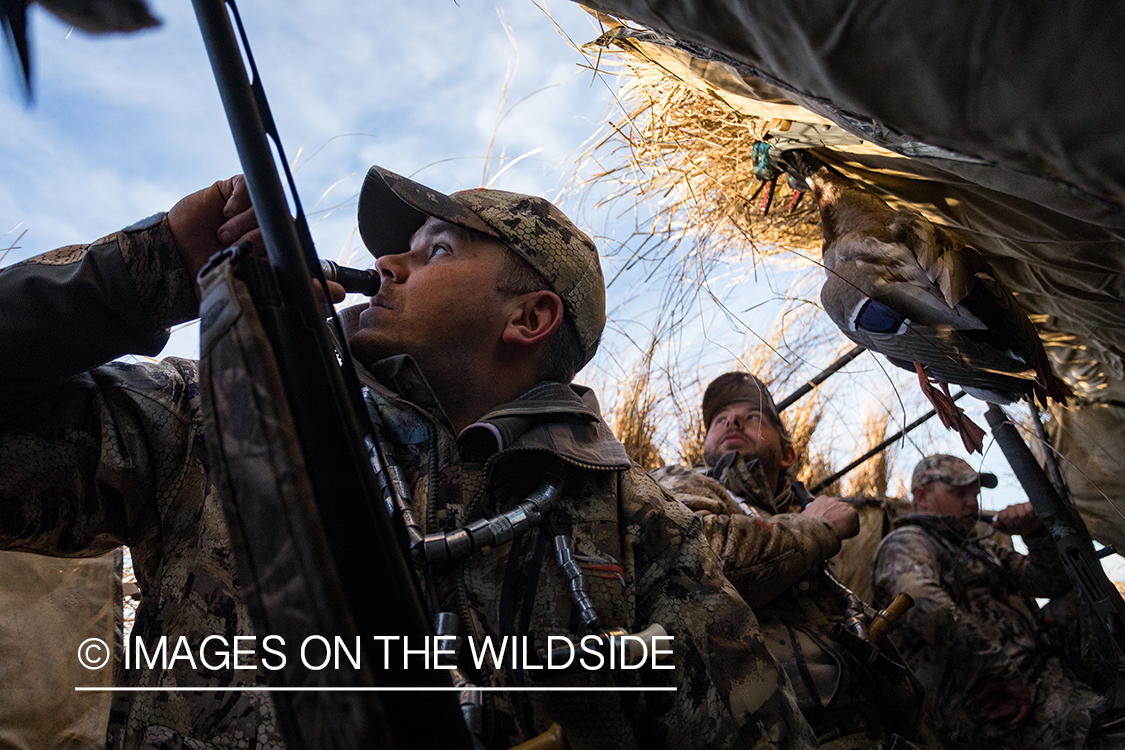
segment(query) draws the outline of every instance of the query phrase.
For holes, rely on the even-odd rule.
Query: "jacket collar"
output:
[[[421,410],[434,421],[444,426],[447,430],[452,431],[451,423],[416,361],[410,355],[397,355],[376,362],[368,369],[377,387],[387,395],[408,402]],[[370,388],[372,383],[365,382]]]
[[[627,469],[632,464],[625,450],[601,417],[598,401],[593,391],[585,386],[544,381],[515,400],[498,406],[464,429],[456,438],[460,454],[463,458],[483,461],[500,452],[510,450],[548,451],[587,468],[614,470]],[[451,424],[417,364],[409,355],[399,355],[376,362],[367,372],[360,366],[361,379],[366,385],[394,398],[409,402],[451,433]]]
[[[752,505],[774,514],[787,512],[791,504],[796,501],[791,489],[791,483],[787,481],[788,473],[783,473],[776,489],[770,487],[758,458],[746,459],[735,452],[731,452],[720,457],[713,466],[700,465],[695,469],[718,481],[731,493]]]
[[[602,418],[596,396],[592,390],[584,386],[543,381],[515,400],[491,410],[477,422],[466,427],[458,437],[458,444],[464,454],[489,455],[508,450],[531,450],[548,451],[587,468],[617,470],[630,468],[631,462],[623,446],[614,436]]]

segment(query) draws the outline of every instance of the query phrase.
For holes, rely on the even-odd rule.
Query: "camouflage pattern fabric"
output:
[[[354,644],[360,636],[341,597],[339,575],[325,536],[328,524],[316,509],[312,475],[297,432],[277,361],[243,275],[250,275],[248,258],[224,256],[201,272],[199,392],[209,459],[208,478],[216,487],[227,528],[236,576],[246,576],[239,600],[248,608],[259,639],[280,638],[285,644],[300,644],[313,635]],[[387,694],[373,695],[353,690],[376,684],[370,677],[378,672],[373,654],[366,661],[366,669],[309,668],[294,654],[269,675],[269,684],[304,690],[271,694],[275,714],[288,743],[301,750],[350,750],[356,748],[396,746],[387,717]],[[370,536],[359,536],[348,547],[362,549],[372,544]],[[445,721],[458,720],[457,714],[447,710]],[[434,706],[423,695],[417,706]],[[361,632],[396,632],[394,627]],[[334,470],[321,464],[318,475]],[[437,717],[434,730],[440,728],[444,719]],[[426,743],[438,735],[430,730]]]
[[[0,309],[26,311],[4,344],[14,354],[0,376],[0,392],[36,390],[22,362],[33,361],[43,382],[35,398],[7,408],[0,438],[0,547],[70,557],[98,555],[123,544],[131,547],[136,575],[144,596],[136,614],[134,629],[151,653],[162,634],[199,643],[206,635],[247,636],[254,632],[246,609],[236,595],[226,527],[208,475],[198,395],[196,362],[173,358],[144,366],[115,362],[82,372],[97,359],[164,342],[168,326],[190,318],[195,308],[194,291],[172,246],[166,223],[158,218],[58,258],[57,251],[0,271]],[[166,670],[122,670],[125,687],[231,687],[231,692],[197,695],[179,692],[114,693],[107,737],[110,748],[201,747],[281,749],[268,694],[238,691],[256,682],[255,670],[200,670],[179,659]],[[44,284],[53,288],[51,306],[26,297]],[[53,342],[48,355],[42,357],[44,340]]]
[[[591,392],[547,383],[455,436],[411,360],[381,362],[367,379],[369,407],[386,428],[426,529],[446,529],[510,507],[532,489],[547,455],[570,466],[564,495],[552,520],[555,530],[571,533],[576,553],[620,567],[620,576],[588,575],[590,593],[605,625],[636,630],[658,622],[674,637],[674,670],[566,676],[504,670],[477,675],[487,685],[675,685],[675,693],[492,693],[485,700],[488,745],[501,749],[538,733],[558,719],[576,748],[692,747],[801,748],[816,746],[784,675],[764,647],[751,611],[725,580],[701,533],[701,524],[627,460],[600,417]],[[0,272],[0,321],[9,309],[35,309],[29,297],[46,279],[55,285],[53,305],[42,318],[11,326],[4,354],[24,352],[0,373],[0,393],[16,387],[37,395],[37,400],[5,401],[0,434],[0,547],[55,555],[87,556],[128,543],[144,596],[134,628],[150,649],[161,635],[198,642],[208,635],[251,635],[254,631],[233,574],[229,536],[209,475],[200,414],[197,364],[180,358],[139,365],[112,363],[85,370],[110,338],[119,353],[154,342],[194,304],[192,288],[172,250],[165,223],[158,219],[69,254],[64,264],[33,263]],[[282,748],[269,694],[243,690],[259,681],[256,670],[196,670],[180,659],[164,669],[124,671],[126,686],[229,687],[221,693],[116,693],[108,733],[111,748]],[[432,577],[442,604],[458,612],[471,636],[528,633],[540,647],[547,636],[575,633],[576,622],[563,579],[550,555],[538,556],[542,530],[458,564]],[[44,350],[43,340],[52,341],[52,367],[37,388],[19,363]],[[159,273],[140,272],[154,264],[168,266]],[[100,273],[84,273],[82,264],[96,265]],[[125,297],[107,294],[107,288],[129,291]]]
[[[899,648],[927,689],[926,713],[949,748],[1081,748],[1090,726],[1090,709],[1100,697],[1077,682],[1058,660],[1041,647],[1033,598],[1063,594],[1070,586],[1053,544],[1044,530],[1024,537],[1030,555],[1025,557],[982,537],[965,535],[949,516],[910,514],[899,519],[878,550],[874,567],[874,584],[879,604],[884,605],[900,592],[910,593],[916,603],[893,634]],[[988,720],[988,713],[1000,705],[996,696],[1011,685],[1027,686],[1033,705],[1030,715],[1013,727],[1008,720]]]
[[[829,524],[821,519],[778,510],[795,502],[788,490],[776,499],[756,472],[729,471],[723,476],[745,494],[733,493],[721,482],[698,470],[671,465],[652,470],[651,475],[676,498],[693,510],[703,523],[705,536],[723,561],[725,574],[760,617],[764,605],[774,600],[804,576],[840,550],[840,540]],[[769,510],[744,498],[768,498]]]
[[[818,572],[823,564],[840,550],[840,540],[826,520],[800,515],[801,508],[790,486],[775,495],[756,462],[737,457],[712,468],[669,466],[654,470],[652,475],[702,520],[710,545],[723,558],[724,572],[755,611],[769,650],[778,658],[793,683],[802,711],[813,727],[822,746],[844,747],[889,747],[904,740],[895,734],[920,737],[920,689],[912,680],[891,684],[886,678],[862,664],[832,640],[830,631],[845,618],[845,598]]]
[[[998,483],[997,475],[987,472],[978,472],[962,458],[947,454],[931,454],[920,460],[913,469],[910,484],[911,491],[934,482],[943,482],[955,487],[964,487],[977,481],[982,488],[995,488]]]
[[[382,424],[408,479],[415,515],[427,522],[427,531],[447,530],[508,510],[534,489],[544,470],[560,457],[569,469],[563,495],[550,518],[550,529],[570,535],[575,554],[584,557],[589,592],[604,625],[635,631],[657,622],[675,636],[674,670],[615,675],[614,685],[677,685],[676,694],[649,694],[639,701],[627,694],[486,693],[484,742],[499,749],[533,737],[559,721],[572,748],[718,746],[775,747],[812,746],[811,734],[799,715],[784,678],[758,634],[752,616],[722,577],[721,566],[700,535],[700,524],[631,462],[600,416],[594,393],[578,386],[543,383],[514,402],[497,408],[456,436],[412,359],[397,357],[377,363],[366,394],[374,418]],[[542,648],[550,635],[578,634],[567,582],[544,549],[550,541],[542,527],[499,549],[486,550],[445,570],[431,572],[443,605],[460,615],[470,638],[528,635]],[[573,686],[606,684],[607,676],[587,672],[565,675],[489,669],[479,676],[481,684],[499,686]],[[622,576],[597,574],[606,564],[620,568]]]

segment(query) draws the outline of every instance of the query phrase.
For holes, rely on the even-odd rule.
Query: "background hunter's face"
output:
[[[736,452],[748,459],[758,458],[767,477],[776,481],[782,470],[793,462],[792,448],[783,448],[781,434],[758,402],[736,401],[725,406],[716,413],[709,426],[704,443],[704,461],[712,466],[718,458],[727,453]]]
[[[970,532],[974,528],[979,510],[978,500],[980,484],[978,479],[962,486],[955,486],[942,481],[933,481],[915,488],[914,502],[916,510],[927,513],[955,516],[958,524]]]
[[[366,365],[393,355],[408,354],[414,357],[424,373],[431,373],[435,367],[447,370],[460,367],[474,359],[491,352],[498,342],[505,325],[505,296],[499,290],[499,276],[507,250],[495,242],[473,239],[461,228],[431,217],[411,238],[409,251],[380,256],[375,263],[383,281],[380,290],[359,317],[360,327],[349,340],[357,359]]]

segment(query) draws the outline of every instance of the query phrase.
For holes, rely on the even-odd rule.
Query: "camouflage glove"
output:
[[[728,498],[709,497],[696,495],[677,495],[677,499],[697,514],[730,515],[743,515],[743,512],[732,499]]]

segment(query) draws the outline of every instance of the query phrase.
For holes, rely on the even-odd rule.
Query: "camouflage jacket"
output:
[[[701,518],[709,543],[723,560],[725,574],[753,607],[768,646],[791,677],[802,710],[823,744],[839,737],[861,735],[882,741],[895,732],[914,738],[919,734],[921,689],[911,678],[892,683],[862,664],[832,639],[832,630],[845,619],[846,602],[844,593],[819,571],[828,559],[840,551],[840,538],[825,520],[800,514],[802,507],[790,485],[775,495],[755,462],[738,459],[717,468],[669,466],[654,470],[651,474]]]
[[[877,550],[873,573],[877,602],[884,606],[901,591],[913,596],[915,604],[893,634],[899,648],[927,689],[926,714],[950,747],[1080,747],[1089,725],[1088,710],[1099,698],[1081,686],[1040,643],[1034,597],[1052,597],[1068,591],[1070,584],[1050,538],[1043,529],[1023,537],[1030,555],[1023,556],[987,538],[966,535],[949,517],[914,513],[901,517]],[[1036,704],[1032,715],[1015,729],[1007,722],[986,719],[998,689],[1011,684],[1027,685]]]
[[[840,539],[825,520],[799,514],[801,509],[790,488],[775,495],[757,469],[742,461],[735,461],[716,480],[703,465],[692,469],[674,464],[653,470],[650,474],[679,500],[695,511],[704,524],[704,532],[712,547],[723,560],[725,574],[759,615],[764,607],[841,549]]]
[[[196,362],[178,359],[138,364],[98,363],[130,350],[154,354],[167,338],[167,328],[196,314],[192,287],[171,245],[166,223],[158,217],[88,246],[65,248],[0,271],[0,329],[5,362],[0,382],[0,547],[79,557],[128,544],[144,595],[134,630],[151,649],[159,638],[249,635],[254,632],[234,574],[229,540],[203,442]],[[545,383],[455,437],[412,360],[397,358],[377,364],[366,378],[368,406],[387,431],[426,529],[446,529],[511,507],[533,489],[544,456],[558,456],[571,470],[552,523],[571,532],[575,552],[594,563],[586,578],[602,623],[634,631],[658,622],[674,637],[673,670],[558,675],[536,682],[539,676],[504,670],[477,675],[484,685],[566,684],[672,685],[675,693],[492,693],[486,713],[486,742],[504,748],[561,721],[573,747],[809,747],[814,744],[781,671],[764,647],[750,611],[721,575],[721,567],[700,534],[700,524],[627,459],[604,425],[591,392]],[[199,670],[179,660],[162,669],[122,670],[126,686],[222,686],[225,693],[140,692],[115,694],[109,741],[110,747],[282,748],[268,694],[238,689],[264,681],[265,670]],[[443,606],[458,613],[471,636],[528,633],[540,647],[548,635],[573,634],[576,626],[566,587],[551,555],[542,553],[542,532],[530,532],[503,549],[486,551],[432,577]]]

